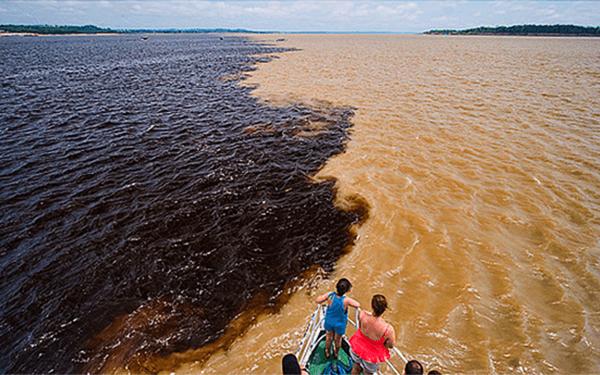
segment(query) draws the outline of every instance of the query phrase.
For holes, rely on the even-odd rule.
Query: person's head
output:
[[[301,375],[301,368],[297,358],[294,354],[287,354],[283,357],[282,362],[282,373],[285,375]]]
[[[384,313],[388,306],[386,298],[382,295],[377,294],[372,297],[371,304],[374,316],[378,317],[382,315]]]
[[[423,369],[423,365],[422,367],[421,363],[416,360],[411,360],[406,363],[404,371],[406,375],[422,375],[424,370]]]
[[[336,287],[336,291],[338,295],[338,296],[342,296],[346,293],[351,290],[352,286],[352,285],[349,280],[345,278],[342,278],[337,282]]]
[[[440,371],[436,370],[432,370],[428,372],[428,375],[442,375]]]

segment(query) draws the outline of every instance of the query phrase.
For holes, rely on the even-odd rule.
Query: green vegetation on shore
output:
[[[92,25],[79,26],[67,25],[0,25],[0,33],[25,33],[45,35],[58,34],[83,34],[130,33],[262,33],[262,32],[243,29],[228,29],[224,28],[204,29],[199,28],[185,29],[169,28],[171,29],[119,29],[103,28]]]
[[[600,27],[589,27],[573,25],[558,25],[518,25],[510,26],[488,27],[481,27],[459,30],[446,29],[426,31],[424,34],[437,35],[537,35],[541,36],[545,35],[550,36],[600,36]]]
[[[102,28],[92,25],[79,26],[67,25],[13,25],[9,24],[7,25],[0,25],[0,32],[11,33],[22,33],[45,34],[90,34],[113,33],[119,32],[108,28]]]

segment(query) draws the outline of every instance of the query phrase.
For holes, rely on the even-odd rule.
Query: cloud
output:
[[[503,1],[485,2],[459,1],[388,1],[372,0],[334,1],[330,0],[248,1],[198,1],[176,0],[169,1],[149,0],[101,0],[75,1],[41,0],[37,1],[3,0],[0,4],[0,23],[96,24],[102,26],[121,28],[149,27],[158,28],[176,27],[180,28],[201,27],[238,27],[261,30],[304,31],[421,31],[433,28],[447,27],[458,28],[478,26],[483,24],[554,23],[598,24],[600,19],[600,8],[596,2],[524,1]]]

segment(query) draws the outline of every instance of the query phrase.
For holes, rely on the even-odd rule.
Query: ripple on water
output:
[[[537,373],[558,372],[599,373],[600,337],[592,327],[600,327],[598,239],[600,235],[600,162],[598,81],[600,38],[544,38],[446,37],[371,35],[297,35],[288,37],[284,45],[301,49],[252,72],[251,83],[259,85],[254,94],[272,102],[285,103],[292,97],[303,102],[324,101],[356,107],[351,139],[344,153],[329,160],[319,175],[337,177],[340,196],[359,193],[372,208],[350,256],[338,263],[339,274],[354,280],[354,296],[366,302],[374,292],[387,295],[392,310],[385,314],[399,333],[402,351],[446,372],[520,372]],[[257,348],[243,340],[236,347],[247,352]],[[275,369],[275,362],[261,368]]]
[[[296,104],[277,108],[258,103],[237,81],[221,77],[241,77],[257,59],[254,54],[280,52],[284,49],[259,45],[238,37],[181,35],[153,37],[144,43],[134,36],[100,37],[1,38],[0,52],[5,60],[0,67],[0,121],[2,125],[0,143],[0,327],[2,370],[9,372],[97,372],[134,361],[133,371],[145,370],[144,355],[166,353],[206,344],[220,336],[230,320],[245,308],[273,305],[286,283],[315,263],[328,271],[351,239],[349,227],[361,217],[358,211],[343,212],[334,207],[333,181],[315,183],[308,178],[331,156],[343,150],[352,111],[346,108],[310,108]]]

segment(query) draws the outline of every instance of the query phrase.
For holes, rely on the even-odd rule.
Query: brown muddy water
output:
[[[409,356],[446,373],[600,373],[600,40],[580,38],[460,37],[327,35],[286,35],[282,46],[300,48],[260,67],[246,83],[259,86],[253,94],[269,104],[324,103],[355,108],[348,150],[328,161],[317,178],[336,177],[339,190],[337,203],[343,206],[346,196],[358,194],[370,204],[369,219],[358,229],[359,237],[351,252],[340,260],[332,277],[348,276],[355,285],[352,295],[367,304],[372,293],[383,293],[390,301],[391,311],[386,314],[398,333],[399,348]],[[333,280],[321,281],[318,274],[306,284],[308,292],[298,291],[278,314],[264,315],[230,349],[212,357],[204,366],[189,360],[179,371],[277,373],[282,352],[295,349],[316,294],[333,288]]]

